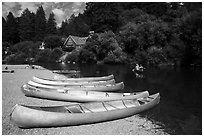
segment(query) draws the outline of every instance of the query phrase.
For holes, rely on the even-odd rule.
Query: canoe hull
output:
[[[133,93],[116,93],[106,92],[88,91],[71,91],[67,93],[65,92],[53,91],[38,89],[32,87],[27,85],[23,85],[21,88],[22,92],[27,96],[40,98],[52,100],[66,101],[71,102],[85,102],[104,101],[110,101],[124,99],[135,99],[144,97],[148,97],[149,95],[148,91]]]
[[[56,80],[72,81],[74,82],[75,80],[75,82],[84,81],[105,81],[109,80],[114,79],[114,76],[113,75],[98,77],[88,77],[74,78],[68,78],[64,76],[58,75],[57,75],[53,78]]]
[[[105,81],[92,81],[88,82],[84,81],[75,82],[69,81],[64,81],[60,80],[62,81],[58,80],[58,81],[56,80],[46,79],[35,77],[34,76],[32,80],[37,83],[49,85],[56,86],[65,86],[63,87],[68,86],[72,86],[77,85],[75,86],[86,85],[104,85],[111,84],[115,84],[115,80],[113,79]]]
[[[124,84],[123,82],[117,83],[113,85],[114,84],[102,85],[78,85],[78,86],[76,85],[64,87],[58,86],[54,86],[48,85],[37,83],[33,81],[29,81],[27,84],[31,86],[37,87],[45,89],[56,89],[69,90],[67,91],[73,90],[71,91],[76,90],[74,91],[79,90],[91,91],[89,90],[97,91],[118,91],[123,89],[124,88]]]
[[[115,120],[131,116],[136,114],[147,110],[155,106],[159,103],[160,99],[159,93],[156,98],[150,103],[144,104],[146,105],[141,105],[136,107],[132,107],[123,109],[119,109],[110,111],[97,112],[93,113],[69,113],[53,112],[38,110],[26,107],[26,106],[19,105],[15,105],[10,116],[11,116],[11,121],[12,121],[18,126],[22,128],[31,128],[50,127],[69,126],[73,126],[86,124],[90,124],[108,121]]]

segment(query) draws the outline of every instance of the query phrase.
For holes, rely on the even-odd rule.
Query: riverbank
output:
[[[9,115],[12,107],[16,104],[34,105],[51,106],[59,105],[70,104],[69,102],[53,101],[34,98],[24,96],[20,89],[21,86],[28,81],[34,76],[46,77],[47,78],[51,78],[55,75],[51,71],[44,69],[29,69],[31,68],[25,69],[27,65],[2,65],[2,69],[5,69],[6,66],[10,69],[14,70],[14,73],[2,73],[2,134],[5,135],[64,135],[121,135],[161,135],[168,134],[163,131],[159,125],[155,125],[150,121],[144,118],[142,118],[137,115],[123,119],[95,124],[84,125],[78,126],[63,127],[51,128],[45,128],[25,129],[21,129],[14,125],[10,120]]]

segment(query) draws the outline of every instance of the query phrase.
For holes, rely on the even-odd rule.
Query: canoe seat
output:
[[[103,102],[103,106],[107,109],[106,110],[110,111],[111,110],[117,110],[125,108],[124,104],[120,101],[115,101],[113,102],[109,103],[111,102],[107,103],[109,102]],[[115,104],[115,102],[116,102],[116,103]]]
[[[83,107],[83,112],[88,113],[98,112],[107,111],[107,109],[102,105],[104,104],[100,102],[97,102],[93,103],[88,103],[84,105],[81,105],[82,109]]]
[[[84,106],[82,107],[80,104],[79,106],[83,112],[84,113],[89,113],[92,112],[90,113],[94,112]]]
[[[151,102],[147,100],[138,100],[138,102],[142,105],[148,103],[146,102]]]
[[[69,90],[66,90],[65,88],[64,93],[66,93],[67,94]]]
[[[83,113],[81,109],[76,107],[77,106],[70,106],[66,108],[70,113]]]

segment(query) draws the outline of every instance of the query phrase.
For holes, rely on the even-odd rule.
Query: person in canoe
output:
[[[131,70],[134,72],[143,72],[145,68],[141,65],[140,64],[136,64],[134,69]]]

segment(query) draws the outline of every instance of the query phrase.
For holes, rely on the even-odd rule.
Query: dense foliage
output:
[[[57,23],[55,22],[54,13],[52,13],[54,12],[50,13],[46,26],[46,35],[58,34],[57,33],[57,28],[56,27]]]
[[[45,45],[45,48],[48,48],[53,49],[59,47],[61,47],[63,44],[61,40],[61,37],[60,37],[56,35],[50,35],[46,37],[45,37],[43,41],[44,41]]]
[[[202,64],[202,2],[182,2],[138,2],[124,2],[126,3],[114,2],[109,3],[105,2],[96,3],[94,2],[87,2],[84,13],[77,16],[72,14],[69,19],[62,21],[61,27],[57,28],[55,20],[54,13],[50,13],[49,17],[46,21],[44,9],[41,5],[34,14],[25,8],[20,17],[14,17],[10,11],[7,18],[2,18],[2,40],[3,60],[7,55],[11,56],[11,60],[17,61],[22,60],[25,58],[32,57],[36,59],[36,61],[55,61],[63,54],[61,48],[63,42],[62,38],[66,38],[70,35],[79,36],[88,36],[90,30],[95,32],[95,34],[89,38],[84,46],[79,49],[75,50],[68,55],[66,59],[68,61],[82,62],[99,63],[140,63],[148,65],[168,64],[189,65],[193,64],[198,65]],[[45,51],[37,49],[41,44],[42,40],[45,44]]]

